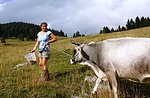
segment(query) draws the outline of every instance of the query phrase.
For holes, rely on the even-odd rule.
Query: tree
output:
[[[122,27],[122,31],[125,31],[126,29],[123,25]]]
[[[25,40],[25,38],[28,40],[35,40],[35,36],[41,29],[39,25],[31,24],[32,23],[17,22],[9,22],[11,23],[0,24],[0,28],[1,26],[3,31],[2,34],[0,31],[0,37],[4,37],[2,38],[4,39],[8,37],[13,37],[17,38],[21,40],[23,40],[23,35]],[[58,31],[59,30],[53,30],[54,34],[57,36],[65,36],[64,32],[62,30]],[[48,29],[48,30],[52,31],[49,29]],[[22,33],[24,34],[19,34]]]
[[[84,34],[80,34],[80,32],[78,30],[77,32],[73,34],[73,38],[77,37],[86,36]]]
[[[67,34],[64,36],[67,37]]]
[[[2,36],[1,43],[6,43],[7,34],[7,30],[6,29],[4,33],[4,30],[1,29]]]
[[[129,18],[127,21],[126,28],[129,29],[130,29],[130,23]]]
[[[145,27],[146,25],[145,21],[146,23],[146,20],[142,15],[141,20],[141,27]]]
[[[135,20],[135,27],[138,28],[140,27],[140,24],[141,22],[138,16],[137,16]]]
[[[103,33],[110,33],[110,30],[107,26],[103,28]]]
[[[148,16],[146,19],[146,26],[150,26],[150,18]]]
[[[64,37],[65,36],[63,31],[61,29],[59,33],[61,33],[59,35]]]
[[[112,27],[111,31],[107,26],[103,27],[103,29],[99,31],[101,32],[98,33],[102,34],[100,33],[105,33],[114,32],[127,30],[132,29],[143,27],[150,26],[150,18],[149,17],[145,18],[142,16],[141,19],[137,16],[135,19],[135,21],[132,20],[134,19],[128,19],[126,25],[127,26],[122,26],[121,28],[120,24],[117,29],[114,30]]]
[[[51,29],[50,31],[54,34],[58,36],[66,37],[65,36],[65,35],[63,31],[62,30],[58,31],[58,30]]]
[[[85,36],[83,33],[81,36]]]
[[[22,33],[21,32],[18,36],[19,40],[24,41],[24,34]]]
[[[135,22],[131,19],[130,21],[131,29],[134,29],[135,27]]]
[[[99,34],[103,33],[103,30],[100,30]]]
[[[76,34],[77,37],[80,37],[81,35],[79,31],[77,31]]]
[[[148,22],[148,26],[150,26],[150,18],[148,16],[147,20]]]
[[[135,27],[135,22],[131,19],[130,21],[129,18],[126,25],[127,29],[134,29]]]
[[[122,31],[121,26],[120,28],[120,24],[118,27],[118,31]]]
[[[77,37],[76,36],[75,32],[73,35],[73,38]]]
[[[2,26],[0,24],[0,37],[2,37]]]
[[[113,28],[109,31],[111,32],[114,32],[115,30]]]
[[[6,43],[5,36],[3,33],[3,31],[1,25],[0,26],[0,37],[2,37],[1,42],[2,43]]]

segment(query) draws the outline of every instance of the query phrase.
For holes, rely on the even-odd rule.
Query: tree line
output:
[[[117,29],[111,28],[111,30],[108,26],[104,26],[102,30],[99,31],[99,34],[108,33],[110,33],[115,32],[128,30],[138,28],[150,26],[150,18],[148,17],[143,17],[143,15],[140,19],[138,16],[134,19],[136,20],[130,19],[128,19],[126,25],[125,26],[121,26],[119,25]],[[77,32],[73,34],[73,38],[78,37],[84,36],[86,35],[82,34],[78,31]]]
[[[16,22],[12,22],[8,23],[0,24],[0,34],[1,42],[4,42],[5,44],[5,39],[11,37],[17,38],[23,41],[25,40],[29,41],[27,40],[35,40],[36,36],[37,33],[41,30],[39,25],[32,24],[32,23]],[[126,24],[125,26],[121,26],[119,25],[117,29],[111,28],[111,30],[108,26],[104,26],[102,30],[99,31],[100,34],[105,33],[110,33],[115,32],[128,30],[138,28],[150,26],[150,18],[148,17],[143,17],[143,15],[140,19],[138,16],[133,20],[134,19],[128,19]],[[49,30],[55,34],[57,36],[67,37],[67,33],[66,35],[61,29],[60,31],[58,30],[48,28],[48,30]],[[73,38],[78,37],[84,36],[86,35],[82,34],[78,31],[77,32],[73,34]]]
[[[101,29],[99,33],[101,34],[104,33],[108,33],[122,31],[133,29],[138,28],[150,26],[150,18],[148,17],[143,17],[143,15],[140,19],[138,16],[134,19],[136,20],[130,19],[128,19],[126,25],[127,26],[122,26],[121,28],[120,24],[117,29],[111,28],[111,30],[108,26],[104,26],[102,30]]]
[[[41,29],[39,25],[32,24],[32,23],[16,22],[12,22],[8,23],[0,24],[0,37],[2,42],[5,42],[6,37],[7,38],[14,37],[12,38],[17,38],[23,41],[26,40],[35,40],[36,36],[39,31],[41,31]],[[62,30],[58,31],[60,30],[56,30],[48,28],[48,30],[49,30],[55,34],[56,36],[60,36],[67,37],[67,33],[66,35]]]
[[[80,32],[78,30],[77,32],[73,34],[73,38],[80,37],[86,36],[84,34],[80,34]]]

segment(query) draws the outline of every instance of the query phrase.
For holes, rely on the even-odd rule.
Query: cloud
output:
[[[4,10],[3,9],[4,4],[0,4],[0,12]]]
[[[119,25],[124,26],[126,23],[127,19],[133,19],[137,16],[142,17],[140,16],[148,17],[150,16],[150,12],[148,11],[150,3],[150,0],[98,0],[43,0],[45,1],[39,0],[3,0],[3,2],[0,2],[0,22],[4,22],[21,21],[33,23],[38,24],[40,24],[40,22],[44,21],[48,22],[49,26],[50,27],[54,29],[62,30],[69,35],[73,35],[76,31],[79,31],[84,34],[89,34],[98,33],[100,29],[105,26],[117,28]]]
[[[3,3],[11,1],[12,0],[0,0],[0,4],[4,4]]]

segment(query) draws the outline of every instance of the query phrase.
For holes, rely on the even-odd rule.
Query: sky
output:
[[[66,35],[71,36],[78,31],[82,34],[89,35],[94,34],[98,34],[101,29],[105,26],[116,29],[119,25],[121,26],[125,26],[127,22],[127,19],[134,19],[138,16],[139,17],[145,16],[143,17],[150,17],[149,4],[150,6],[150,0],[0,0],[0,23],[5,23],[17,21],[15,22],[24,22],[36,24],[40,25],[39,24],[44,21],[48,23],[48,27],[57,30],[63,30]]]

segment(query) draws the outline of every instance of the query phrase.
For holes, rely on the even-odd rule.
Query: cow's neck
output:
[[[87,61],[79,63],[83,65],[88,65],[89,66],[94,70],[95,74],[99,77],[100,75],[104,76],[105,75],[102,71],[97,65],[92,62],[87,60]]]

